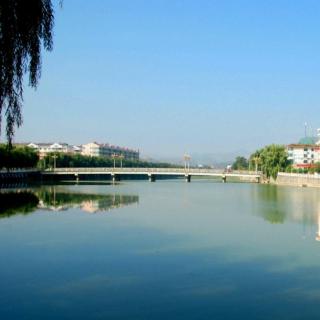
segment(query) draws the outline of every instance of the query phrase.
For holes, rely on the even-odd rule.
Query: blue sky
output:
[[[42,77],[37,90],[25,89],[24,124],[16,133],[16,141],[63,141],[77,144],[92,141],[108,142],[141,149],[141,155],[159,157],[179,157],[184,153],[225,155],[247,154],[266,144],[296,142],[303,134],[305,120],[309,125],[309,132],[320,126],[319,112],[320,100],[319,80],[320,70],[320,1],[281,1],[254,1],[236,0],[232,1],[124,0],[64,0],[63,9],[57,7],[53,51],[43,55]]]

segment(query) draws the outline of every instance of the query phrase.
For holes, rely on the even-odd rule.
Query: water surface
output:
[[[14,194],[0,193],[0,319],[240,319],[315,319],[319,317],[320,287],[320,243],[318,239],[318,224],[320,213],[320,190],[308,188],[278,187],[264,185],[235,183],[218,183],[211,180],[194,180],[190,183],[175,180],[150,183],[144,181],[136,182],[126,182],[116,185],[92,185],[48,186],[18,190]]]

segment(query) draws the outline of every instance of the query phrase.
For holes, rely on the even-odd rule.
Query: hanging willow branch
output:
[[[30,87],[36,88],[41,72],[41,49],[42,45],[48,51],[52,50],[52,32],[54,19],[53,12],[53,8],[51,0],[1,0],[0,3],[0,130],[2,126],[1,120],[2,116],[6,121],[6,134],[9,145],[11,145],[15,127],[19,127],[22,123],[23,82],[23,78],[24,74],[28,74]]]

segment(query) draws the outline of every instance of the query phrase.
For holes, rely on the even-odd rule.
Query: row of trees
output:
[[[235,160],[232,166],[232,170],[258,170],[262,171],[264,175],[268,178],[272,177],[272,178],[276,179],[278,172],[305,173],[320,173],[320,163],[315,163],[312,167],[308,168],[294,168],[291,162],[287,159],[288,155],[286,150],[284,146],[272,144],[265,147],[256,151],[247,159],[242,156],[238,156]]]
[[[0,169],[6,169],[8,170],[14,168],[29,168],[36,167],[39,160],[38,154],[32,149],[27,147],[21,147],[15,146],[10,148],[6,145],[2,144],[0,147]]]
[[[260,149],[256,151],[247,159],[244,157],[238,156],[232,166],[233,170],[245,170],[249,169],[262,171],[264,175],[268,178],[272,177],[272,178],[276,179],[278,172],[291,170],[291,165],[288,159],[287,153],[285,147],[281,145],[272,144]]]
[[[124,159],[116,158],[115,159],[103,157],[96,157],[86,156],[78,154],[73,155],[69,154],[58,153],[56,154],[49,154],[39,161],[38,166],[42,169],[57,167],[113,167],[115,164],[118,168],[122,165],[124,167],[174,167],[174,165],[167,163],[163,163],[135,160]]]
[[[118,167],[122,166],[125,167],[175,167],[177,166],[169,163],[132,160],[116,158],[116,159],[101,157],[96,157],[84,156],[79,154],[71,155],[73,154],[55,153],[49,154],[39,160],[38,153],[31,148],[20,146],[15,146],[11,147],[2,143],[0,146],[0,170],[5,169],[9,170],[15,168],[32,168],[37,167],[40,169],[44,169],[56,167],[112,167],[115,165]]]

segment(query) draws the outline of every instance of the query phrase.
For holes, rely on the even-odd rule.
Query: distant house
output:
[[[82,145],[82,152],[80,152],[84,155],[90,156],[111,157],[114,155],[117,156],[123,156],[124,159],[137,160],[139,160],[139,152],[140,151],[131,149],[124,147],[116,146],[105,143],[101,144],[102,143],[93,142],[86,144]]]

